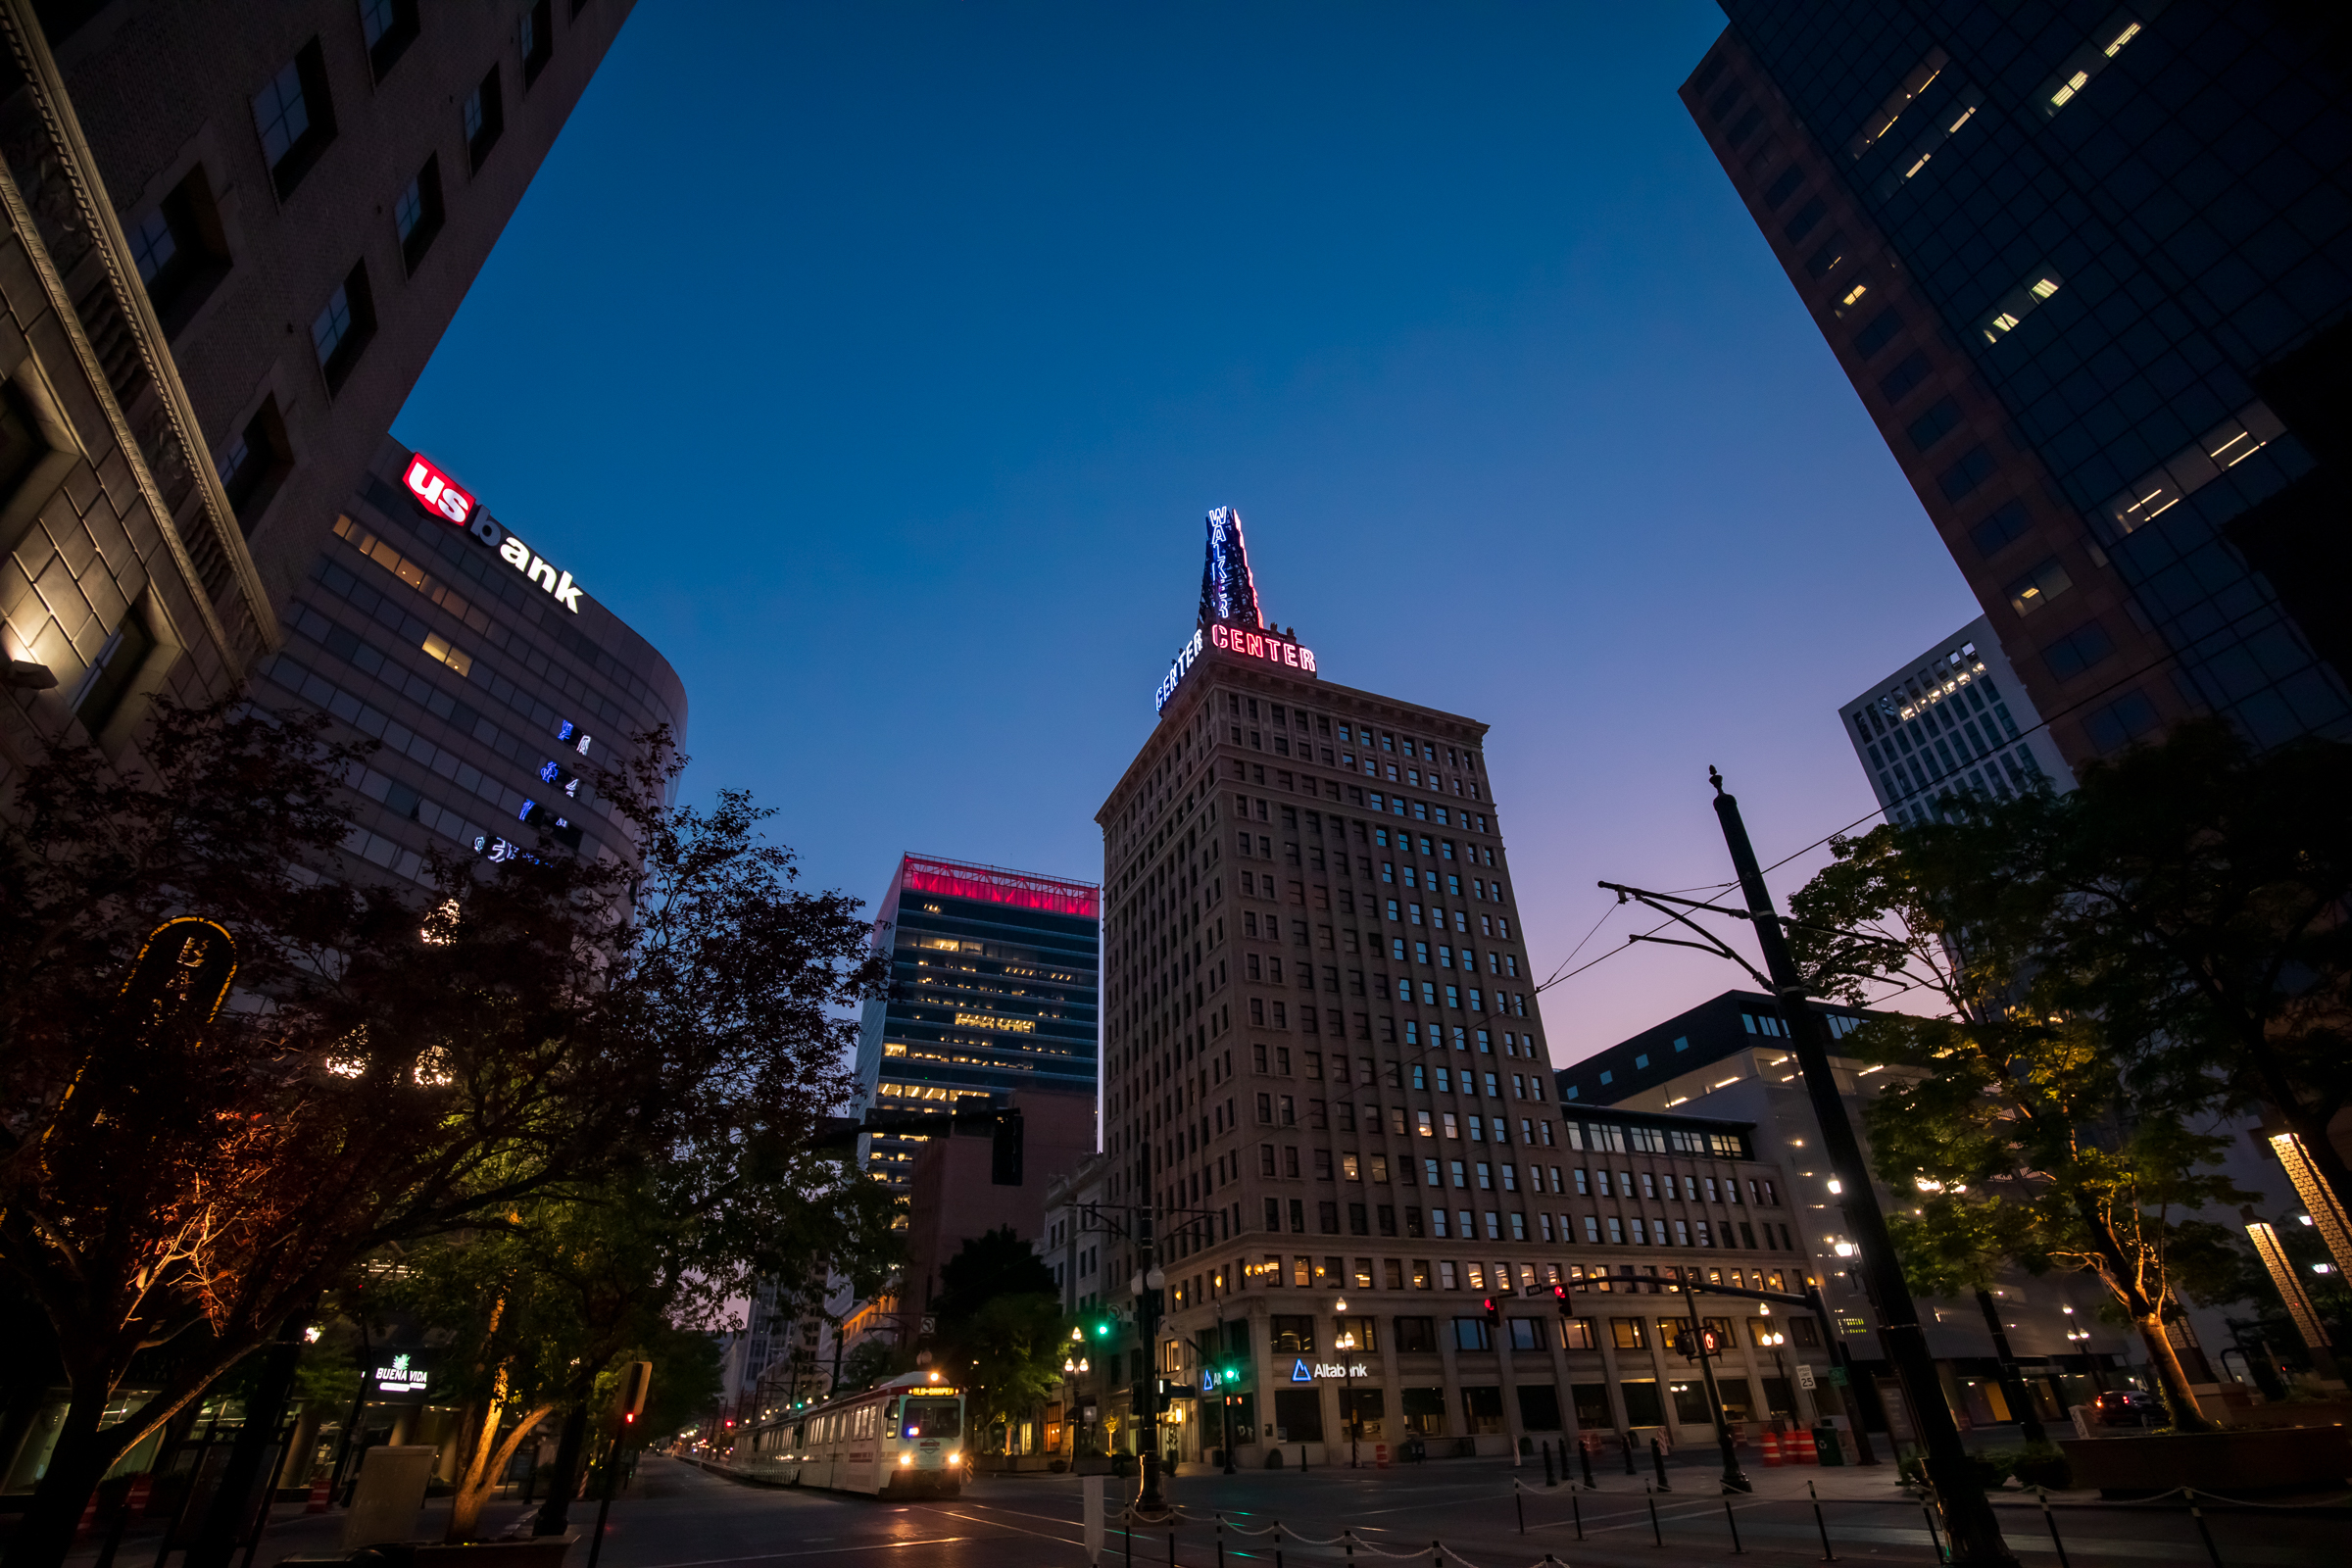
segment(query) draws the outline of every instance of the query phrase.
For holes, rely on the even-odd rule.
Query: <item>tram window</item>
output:
[[[910,1406],[904,1435],[910,1439],[950,1440],[960,1436],[960,1404],[953,1399],[908,1400]]]

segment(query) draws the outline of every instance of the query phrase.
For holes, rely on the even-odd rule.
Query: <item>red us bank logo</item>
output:
[[[476,505],[476,499],[421,455],[414,456],[405,475],[406,486],[425,506],[437,511],[454,523],[463,524],[468,520]]]
[[[404,483],[422,506],[468,531],[503,560],[571,612],[579,613],[581,589],[569,572],[547,561],[481,509],[477,499],[422,455],[415,455],[404,473]]]

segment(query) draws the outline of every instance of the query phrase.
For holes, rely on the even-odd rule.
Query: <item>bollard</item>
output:
[[[1724,1506],[1732,1538],[1734,1554],[1743,1554],[1743,1548],[1740,1543],[1733,1508],[1728,1494],[1724,1499]]]
[[[1552,1460],[1551,1444],[1546,1440],[1542,1446],[1544,1474],[1544,1487],[1549,1490],[1557,1485]]]
[[[1171,1528],[1167,1538],[1167,1560],[1168,1568],[1176,1568],[1175,1561],[1175,1536]]]
[[[1276,1568],[1283,1568],[1282,1536],[1282,1528],[1276,1519],[1273,1523],[1273,1538],[1275,1544],[1275,1560]]]
[[[1351,1527],[1343,1530],[1343,1540],[1346,1558],[1348,1563],[1352,1564],[1354,1560],[1354,1544]]]
[[[2048,1502],[2046,1489],[2037,1487],[2036,1491],[2043,1515],[2059,1560],[2060,1568],[2071,1568],[2071,1564],[2055,1524],[2054,1515]]]
[[[1524,1493],[1514,1486],[1514,1498],[1517,1515],[1518,1533],[1524,1536],[1526,1532],[1524,1513]]]
[[[1592,1466],[1592,1449],[1590,1446],[1580,1443],[1579,1453],[1586,1487],[1590,1490],[1597,1490]]]
[[[1923,1515],[1927,1523],[1932,1548],[1936,1562],[1942,1563],[1950,1560],[1944,1549],[1935,1519],[1934,1510],[1931,1504],[1923,1499],[1922,1505]]]
[[[1226,1568],[1226,1560],[1221,1512],[1215,1515],[1215,1528],[1218,1568]]]
[[[1826,1530],[1826,1521],[1821,1508],[1814,1483],[1808,1480],[1808,1491],[1824,1549],[1824,1562],[1834,1562],[1838,1560],[1836,1556]]]
[[[1122,1511],[1123,1532],[1125,1539],[1125,1562],[1128,1568],[1133,1568],[1134,1552],[1134,1521],[1131,1507]]]
[[[1672,1491],[1666,1474],[1664,1452],[1661,1441],[1654,1437],[1650,1441],[1650,1447],[1657,1487],[1661,1491]]]
[[[1433,1539],[1432,1545],[1432,1568],[1444,1568],[1442,1548],[1439,1542]]]
[[[1659,1547],[1663,1547],[1662,1532],[1654,1501],[1654,1493],[1648,1493],[1646,1498],[1650,1520],[1653,1528],[1654,1544]]]
[[[2190,1505],[2190,1512],[2211,1560],[2215,1568],[2223,1568],[2223,1563],[2200,1507],[2195,1502],[2194,1489],[2184,1489],[2184,1494]]]
[[[1299,1465],[1299,1469],[1302,1474],[1306,1471],[1308,1466],[1306,1446],[1302,1441]]]
[[[1623,1435],[1624,1454],[1627,1475],[1631,1477],[1638,1474],[1635,1461],[1635,1446],[1632,1434],[1630,1430]]]
[[[1581,1543],[1585,1538],[1581,1518],[1581,1505],[1575,1494],[1571,1492],[1572,1511],[1577,1537]]]

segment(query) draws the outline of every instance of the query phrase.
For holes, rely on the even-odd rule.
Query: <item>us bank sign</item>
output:
[[[569,612],[578,614],[580,588],[567,570],[560,570],[480,509],[477,499],[422,455],[415,455],[403,477],[407,488],[423,507],[469,532]]]

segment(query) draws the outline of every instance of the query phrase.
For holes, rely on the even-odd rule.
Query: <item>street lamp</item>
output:
[[[1149,1364],[1138,1388],[1137,1425],[1147,1444],[1140,1457],[1141,1487],[1136,1506],[1138,1512],[1154,1519],[1164,1516],[1166,1508],[1160,1485],[1160,1452],[1156,1385],[1158,1368]],[[1156,1331],[1161,1314],[1159,1294],[1165,1285],[1165,1271],[1156,1265],[1135,1273],[1130,1286],[1136,1298],[1140,1336],[1153,1358],[1157,1353]]]
[[[1344,1385],[1350,1443],[1350,1468],[1358,1467],[1360,1425],[1352,1393],[1353,1364],[1352,1353],[1358,1345],[1354,1333],[1347,1329],[1344,1315],[1348,1308],[1344,1298],[1335,1300],[1335,1327],[1341,1331],[1333,1344],[1343,1354]]]

